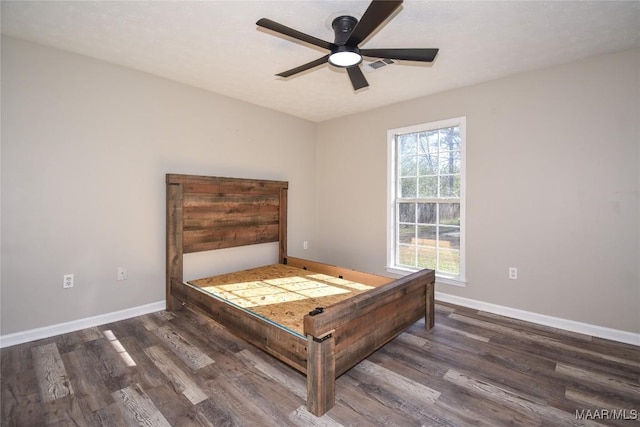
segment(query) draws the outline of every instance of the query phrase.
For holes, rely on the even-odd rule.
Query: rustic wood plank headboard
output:
[[[288,182],[281,181],[171,174],[166,174],[167,194],[166,230],[167,258],[167,307],[172,310],[172,280],[183,282],[183,254],[188,253],[279,241],[279,262],[283,263],[287,253],[287,204]]]

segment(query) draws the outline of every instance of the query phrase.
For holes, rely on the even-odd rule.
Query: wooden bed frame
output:
[[[167,228],[166,299],[168,312],[177,310],[185,306],[205,314],[238,336],[294,368],[307,376],[307,407],[315,416],[321,416],[335,404],[335,379],[402,332],[424,316],[426,329],[434,326],[434,289],[435,275],[433,270],[422,270],[397,280],[357,271],[287,256],[287,204],[288,182],[279,181],[166,174],[167,210],[166,214]],[[201,251],[264,243],[279,242],[279,262],[308,270],[343,278],[376,287],[363,293],[304,316],[304,338],[249,312],[215,297],[197,287],[183,281],[183,254]]]

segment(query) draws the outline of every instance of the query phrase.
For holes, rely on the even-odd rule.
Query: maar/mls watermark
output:
[[[580,410],[576,409],[575,418],[578,420],[639,420],[639,413],[638,409],[584,409]]]

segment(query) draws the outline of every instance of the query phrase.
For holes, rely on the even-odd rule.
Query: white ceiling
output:
[[[389,47],[436,47],[441,50],[432,65],[402,62],[364,74],[371,86],[354,93],[345,70],[325,65],[285,80],[274,75],[322,56],[327,52],[259,28],[254,24],[262,16],[324,40],[333,41],[330,19],[343,13],[360,18],[368,6],[368,1],[162,1],[109,1],[31,2],[1,0],[2,33],[126,66],[317,122],[451,89],[605,53],[640,47],[640,1],[407,1],[383,26],[360,46],[366,48]]]

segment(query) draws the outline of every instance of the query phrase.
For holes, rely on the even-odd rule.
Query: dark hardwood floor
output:
[[[305,410],[306,382],[302,375],[233,336],[203,316],[186,310],[174,314],[161,312],[20,345],[1,349],[1,426],[371,426],[375,425],[410,426],[520,425],[524,426],[603,425],[640,425],[640,348],[544,327],[460,307],[437,304],[436,328],[426,331],[422,320],[337,380],[337,405],[320,419]]]

